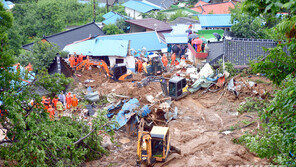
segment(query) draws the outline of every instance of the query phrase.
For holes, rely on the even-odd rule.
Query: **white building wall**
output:
[[[135,19],[142,19],[143,17],[142,18],[142,13],[141,13],[130,8],[125,7],[125,11],[129,17],[131,17]]]
[[[116,59],[123,59],[124,62],[122,63],[126,64],[127,68],[134,72],[135,72],[135,60],[134,56],[121,57],[119,56],[109,56],[110,68],[114,67],[114,66],[116,63]]]

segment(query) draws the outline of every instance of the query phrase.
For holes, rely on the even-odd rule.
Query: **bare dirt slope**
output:
[[[178,101],[174,101],[174,105],[178,107],[179,111],[178,119],[169,122],[171,138],[171,144],[181,150],[181,155],[175,153],[170,155],[165,163],[158,163],[154,166],[189,166],[217,166],[242,165],[265,165],[269,163],[266,159],[261,159],[257,157],[242,146],[232,142],[233,138],[241,136],[245,132],[253,129],[259,126],[257,113],[248,113],[241,115],[235,111],[241,102],[245,101],[245,97],[252,96],[250,92],[242,93],[238,99],[235,99],[234,95],[223,89],[214,93],[209,92],[202,95],[203,89]],[[115,137],[118,143],[114,144],[110,147],[110,155],[102,157],[100,160],[89,162],[85,166],[123,166],[121,167],[136,166],[136,161],[137,137],[130,136],[123,131],[117,131]],[[127,82],[120,83],[103,80],[99,82],[94,83],[93,88],[104,94],[114,92],[114,93],[138,98],[143,103],[145,103],[145,95],[149,94],[154,95],[158,94],[161,90],[159,83],[151,83],[148,87],[139,89],[132,86],[135,83]],[[259,89],[266,88],[270,90],[270,83],[264,79],[262,83],[258,84]],[[258,80],[262,78],[253,76],[252,80]],[[82,75],[81,81],[88,78]],[[237,129],[233,131],[228,131],[233,128]]]

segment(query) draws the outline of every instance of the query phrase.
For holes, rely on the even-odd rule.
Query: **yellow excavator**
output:
[[[169,129],[168,127],[154,126],[150,132],[144,131],[144,119],[141,119],[139,126],[138,136],[137,153],[137,166],[139,166],[143,163],[145,163],[149,166],[153,166],[156,162],[164,162],[167,158],[171,148],[170,143],[170,138]]]

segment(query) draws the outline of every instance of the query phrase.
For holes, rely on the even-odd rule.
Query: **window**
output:
[[[124,59],[116,59],[116,64],[119,64],[124,63]]]

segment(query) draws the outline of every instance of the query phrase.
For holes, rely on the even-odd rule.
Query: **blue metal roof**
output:
[[[122,19],[126,19],[124,17],[117,14],[103,21],[102,23],[106,25],[109,24],[116,24],[116,21]]]
[[[163,34],[165,38],[167,44],[184,44],[188,43],[188,38],[187,34],[177,34],[165,33]]]
[[[206,27],[210,28],[219,27],[230,27],[232,26],[231,21],[231,15],[229,14],[210,14],[206,15],[196,15],[199,17],[200,23],[202,28],[206,28]]]
[[[112,11],[111,11],[107,13],[102,16],[103,18],[107,19],[116,15],[117,14]]]
[[[77,55],[78,54],[88,55],[95,56],[117,56],[126,57],[128,52],[128,45],[129,41],[125,40],[104,40],[96,38],[97,39],[88,40],[68,45],[62,50],[67,51],[71,54],[74,54],[75,51]]]
[[[10,9],[5,0],[0,0],[0,2],[2,2],[4,8],[6,9]]]
[[[95,39],[116,40],[130,40],[130,48],[136,50],[141,50],[142,48],[146,48],[146,51],[155,51],[163,49],[168,47],[167,46],[166,43],[159,38],[157,33],[154,31],[148,31],[150,32],[145,32],[131,33],[123,34],[111,35],[99,36]]]
[[[131,0],[127,2],[121,5],[126,7],[142,13],[144,13],[148,12],[152,10],[160,10],[160,8],[149,4],[141,1],[133,1]]]

